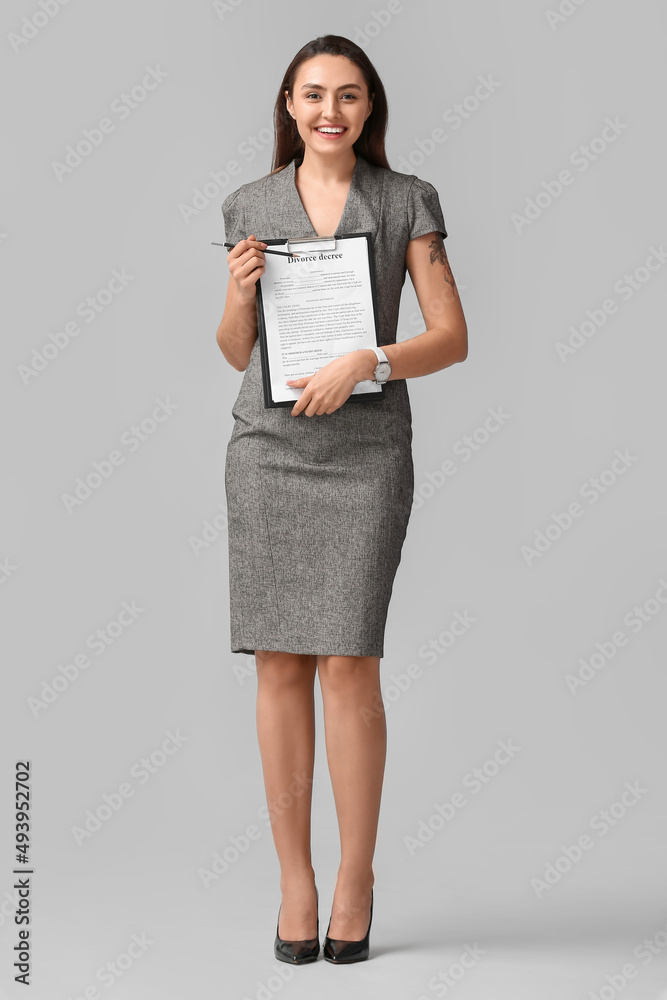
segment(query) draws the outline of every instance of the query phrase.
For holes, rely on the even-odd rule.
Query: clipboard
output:
[[[263,239],[259,241],[268,245],[286,245],[287,252],[298,251],[303,253],[313,250],[335,250],[336,241],[350,238],[366,237],[367,245],[375,341],[378,347],[378,330],[379,324],[377,298],[377,288],[374,253],[373,233],[365,232],[340,234],[334,237],[294,237],[279,239]],[[264,401],[264,408],[293,407],[297,399],[277,400],[272,397],[267,338],[261,283],[261,276],[256,283],[256,306],[258,337],[259,341]],[[381,383],[380,390],[352,393],[345,402],[361,402],[365,403],[382,401],[385,396],[385,386]]]

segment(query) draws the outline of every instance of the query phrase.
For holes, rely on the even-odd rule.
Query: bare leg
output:
[[[367,931],[370,914],[371,887],[375,884],[372,863],[376,840],[386,753],[386,723],[380,687],[379,657],[343,656],[318,656],[318,666],[323,702],[327,756],[340,832],[341,858],[331,914],[329,937],[345,940],[361,940]]]
[[[316,657],[297,654],[255,650],[258,683],[256,709],[257,732],[273,838],[280,864],[282,901],[280,911],[279,935],[287,940],[303,940],[316,937],[317,906],[310,844],[312,784],[315,740],[314,691]]]

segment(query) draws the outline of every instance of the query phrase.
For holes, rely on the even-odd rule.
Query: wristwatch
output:
[[[389,379],[391,372],[391,366],[385,352],[379,347],[375,346],[370,349],[374,350],[379,362],[374,371],[374,378],[371,380],[381,385],[385,384]]]

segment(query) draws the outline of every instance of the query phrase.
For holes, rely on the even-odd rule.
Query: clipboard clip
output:
[[[332,250],[336,250],[336,241],[335,237],[316,237],[287,238],[287,252],[307,253],[311,249]]]

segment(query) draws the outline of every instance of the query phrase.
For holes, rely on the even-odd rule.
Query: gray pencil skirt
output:
[[[259,344],[256,340],[233,410],[234,424],[226,454],[225,478],[228,524],[230,635],[232,652],[254,653],[257,649],[319,655],[384,656],[384,625],[413,502],[412,418],[406,380],[390,380],[380,402],[346,402],[334,414],[291,416],[291,407],[263,408]]]

